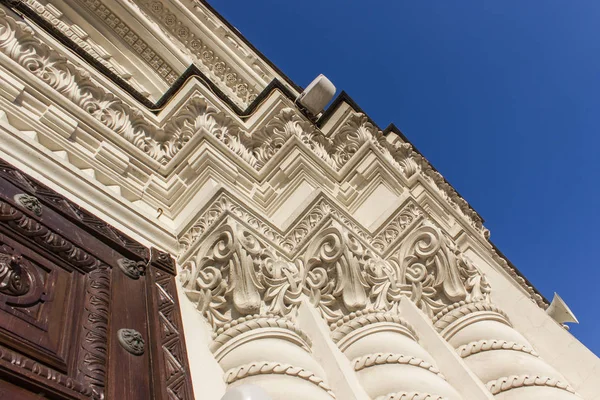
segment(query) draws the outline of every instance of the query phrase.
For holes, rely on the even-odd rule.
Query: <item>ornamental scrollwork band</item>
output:
[[[408,207],[399,216],[401,230],[391,234],[389,251],[381,254],[371,241],[366,240],[335,218],[324,220],[292,256],[283,251],[275,235],[265,236],[261,225],[248,226],[233,215],[214,216],[215,221],[193,255],[183,264],[180,279],[184,292],[212,327],[211,351],[226,372],[225,380],[230,383],[253,375],[267,384],[274,375],[282,374],[307,379],[316,384],[322,395],[334,395],[324,381],[325,374],[313,357],[313,345],[301,322],[307,299],[329,327],[328,336],[348,358],[359,380],[372,398],[383,399],[404,398],[456,398],[456,392],[420,344],[417,332],[403,317],[407,307],[417,307],[430,320],[432,326],[493,394],[525,386],[536,386],[571,391],[559,373],[534,378],[519,375],[518,363],[525,363],[531,368],[552,371],[538,355],[531,344],[514,329],[507,315],[491,301],[491,286],[486,276],[459,248],[453,239],[424,215]],[[383,390],[368,384],[383,368],[426,378],[436,388],[437,394],[399,390],[411,388],[409,382],[390,378]],[[478,357],[493,358],[500,353],[508,360],[506,369],[515,373],[508,378],[498,374],[491,380],[477,362]]]
[[[367,243],[335,221],[313,236],[305,248],[303,256],[293,261],[288,259],[265,240],[237,221],[230,219],[216,229],[204,240],[195,257],[184,264],[180,279],[187,297],[192,300],[216,332],[221,331],[224,326],[241,318],[254,315],[287,317],[294,314],[303,293],[309,297],[334,331],[348,321],[348,316],[364,318],[369,314],[383,313],[375,318],[384,318],[386,313],[396,314],[401,299],[408,297],[426,314],[433,319],[447,312],[449,307],[457,304],[490,302],[491,287],[484,274],[460,251],[452,240],[430,221],[424,220],[410,231],[394,252],[386,259],[381,258]]]
[[[300,262],[293,263],[285,259],[277,252],[262,242],[250,231],[239,224],[233,222],[219,228],[205,241],[196,258],[185,264],[180,278],[186,294],[197,306],[216,331],[227,323],[238,318],[250,315],[272,315],[285,316],[298,306],[302,288],[303,267]]]

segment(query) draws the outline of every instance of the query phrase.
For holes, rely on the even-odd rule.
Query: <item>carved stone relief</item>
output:
[[[195,304],[215,329],[219,328],[237,318],[256,314],[285,316],[297,307],[302,289],[301,281],[303,273],[301,264],[290,262],[284,259],[275,251],[262,243],[251,231],[233,222],[225,225],[215,231],[206,241],[195,261],[190,261],[184,265],[180,278],[186,294]]]
[[[141,59],[148,65],[167,83],[172,85],[175,82],[179,75],[175,69],[164,59],[154,51],[150,45],[136,34],[119,16],[112,12],[110,7],[98,0],[78,0],[87,7],[102,21],[129,47],[136,53],[139,54]]]
[[[422,310],[432,317],[448,306],[462,301],[469,302],[489,301],[491,288],[485,277],[457,248],[453,241],[446,237],[439,228],[428,222],[426,222],[406,237],[397,253],[391,258],[391,262],[397,266],[399,271],[399,284],[403,289]]]
[[[182,21],[159,0],[141,0],[140,2],[144,9],[163,27],[165,32],[183,43],[188,51],[193,55],[200,65],[208,72],[210,77],[214,78],[215,82],[220,83],[229,92],[233,93],[233,100],[245,106],[249,105],[257,96],[255,88],[247,81],[230,65],[221,58],[214,49],[210,48],[201,37],[191,31],[194,31]]]
[[[436,187],[449,204],[462,213],[472,225],[484,235],[488,233],[481,223],[481,219],[430,165],[406,143],[388,143],[363,114],[352,114],[340,129],[332,134],[333,139],[325,137],[291,108],[285,108],[263,128],[251,134],[232,123],[226,115],[200,97],[196,97],[174,117],[164,129],[158,128],[146,119],[143,113],[127,105],[101,87],[82,70],[46,44],[24,22],[16,21],[0,9],[0,51],[27,69],[36,76],[72,101],[110,129],[128,140],[145,153],[165,164],[179,152],[192,136],[204,129],[221,141],[233,152],[257,169],[262,169],[269,157],[274,158],[285,142],[295,137],[328,165],[334,169],[340,168],[351,159],[361,146],[368,143],[407,177],[419,173]],[[496,260],[520,283],[541,308],[546,306],[542,297],[499,255]],[[389,235],[378,238],[374,245],[377,250],[395,234],[389,230]]]

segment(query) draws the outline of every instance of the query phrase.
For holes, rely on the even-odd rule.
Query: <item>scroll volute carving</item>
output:
[[[289,313],[298,305],[302,289],[301,281],[303,274],[301,263],[293,263],[284,259],[274,250],[257,239],[249,230],[234,222],[230,222],[215,231],[207,240],[198,253],[196,259],[185,264],[181,277],[185,293],[215,328],[241,316],[260,314],[275,314],[283,316]]]
[[[489,299],[490,287],[485,277],[457,248],[451,239],[444,235],[440,229],[427,221],[407,236],[392,262],[398,266],[399,274],[399,283],[403,292],[409,295],[414,302],[424,311],[432,316],[448,305],[463,301],[469,302]]]
[[[366,280],[365,264],[371,257],[370,251],[366,249],[354,236],[336,226],[332,226],[322,231],[310,244],[307,249],[305,258],[306,272],[306,285],[305,290],[310,296],[314,304],[320,308],[328,322],[332,322],[340,318],[348,312],[359,310],[367,306],[369,285]]]
[[[42,278],[38,270],[19,254],[11,248],[3,245],[0,249],[0,294],[8,296],[9,303],[16,304],[23,304],[36,301],[43,295],[43,283]]]

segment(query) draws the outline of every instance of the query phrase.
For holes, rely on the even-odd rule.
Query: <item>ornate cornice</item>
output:
[[[285,108],[262,130],[251,135],[237,127],[223,114],[211,106],[203,99],[192,98],[180,116],[174,116],[171,123],[163,129],[146,120],[143,113],[130,107],[98,85],[83,71],[37,37],[25,23],[16,21],[1,10],[0,15],[0,29],[4,30],[0,42],[0,50],[112,130],[129,141],[151,157],[165,164],[177,154],[184,144],[204,126],[211,126],[208,130],[251,166],[259,170],[270,154],[276,154],[282,142],[296,137],[329,167],[339,171],[365,143],[369,143],[387,160],[408,178],[420,170],[426,179],[434,183],[451,205],[463,213],[475,228],[484,232],[480,218],[432,168],[425,159],[413,150],[410,144],[399,142],[391,143],[372,125],[364,114],[353,113],[331,139],[327,137],[291,108]],[[254,141],[253,137],[263,137],[277,135],[267,143]],[[193,102],[206,103],[198,108]],[[59,63],[50,61],[59,58]]]
[[[425,159],[413,150],[410,144],[399,142],[392,144],[368,120],[364,114],[353,113],[332,139],[325,136],[291,108],[285,108],[263,130],[251,135],[238,128],[203,99],[206,104],[199,122],[189,110],[198,107],[192,104],[185,107],[181,116],[177,115],[172,118],[173,123],[163,128],[159,128],[145,118],[142,112],[132,108],[91,80],[87,73],[35,36],[34,31],[24,23],[16,21],[2,10],[0,14],[0,29],[4,30],[0,42],[1,51],[90,114],[99,121],[151,157],[166,165],[175,156],[187,141],[202,128],[203,120],[211,126],[212,133],[252,167],[260,169],[266,160],[265,155],[277,152],[282,140],[289,140],[296,136],[319,158],[334,170],[338,170],[351,160],[361,146],[368,142],[407,177],[412,177],[420,168],[424,177],[440,189],[451,205],[460,210],[475,228],[483,232],[480,218],[432,168]],[[279,136],[268,144],[255,142],[252,137],[268,136],[269,132]],[[199,100],[190,98],[189,103]],[[49,60],[60,59],[59,63]]]
[[[216,82],[220,84],[236,103],[247,106],[257,97],[257,93],[253,85],[248,81],[229,63],[219,56],[218,51],[210,47],[203,38],[194,33],[194,28],[181,20],[160,0],[139,0],[138,2],[143,8],[147,12],[160,24],[166,34],[184,44],[187,51],[192,55],[203,69]]]
[[[504,377],[488,382],[486,386],[490,392],[494,395],[513,389],[524,387],[532,387],[536,386],[556,388],[564,390],[571,393],[575,393],[574,389],[566,383],[553,378],[540,376],[523,375],[519,376],[514,375],[509,377]]]
[[[228,385],[238,380],[252,376],[273,374],[278,375],[286,375],[303,379],[317,386],[327,392],[334,400],[336,397],[330,387],[326,384],[324,380],[313,373],[303,368],[281,363],[268,361],[258,362],[258,361],[228,370],[225,374],[225,380]]]
[[[302,288],[303,267],[301,263],[292,263],[284,259],[278,253],[261,242],[253,233],[237,223],[231,221],[216,229],[200,249],[194,261],[188,261],[183,267],[180,277],[186,296],[194,302],[216,331],[239,316],[258,314],[266,315],[271,314],[282,316],[287,315],[299,305]]]
[[[161,77],[164,81],[170,85],[174,84],[179,75],[175,68],[168,63],[168,61],[163,58],[153,50],[151,45],[134,32],[132,28],[115,13],[111,11],[111,8],[99,0],[77,0],[85,6],[122,40],[134,53],[138,54],[140,59],[144,62]],[[31,2],[36,0],[27,0]]]

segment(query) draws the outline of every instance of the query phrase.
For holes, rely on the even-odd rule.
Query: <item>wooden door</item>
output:
[[[193,399],[187,357],[175,284],[175,266],[172,257],[153,248],[148,249],[68,200],[4,162],[0,160],[0,399],[104,399],[113,400]]]

